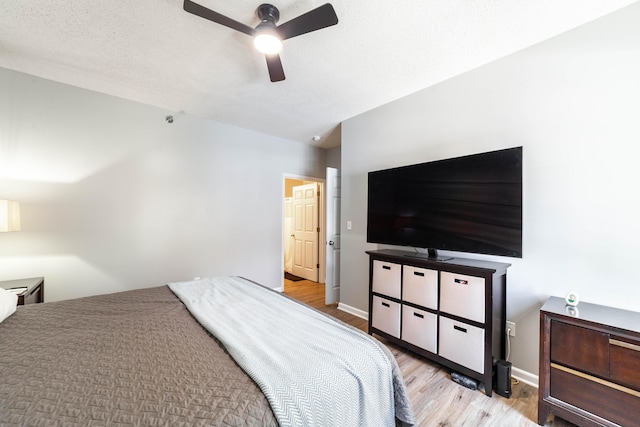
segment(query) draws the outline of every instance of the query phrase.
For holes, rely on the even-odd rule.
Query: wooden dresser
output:
[[[640,426],[640,313],[580,302],[577,307],[567,307],[563,298],[551,297],[540,310],[540,347],[538,423],[544,425],[550,413],[581,426]]]

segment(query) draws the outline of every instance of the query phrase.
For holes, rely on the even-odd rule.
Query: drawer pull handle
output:
[[[382,268],[386,270],[391,270],[391,266],[383,265]]]
[[[640,352],[640,345],[638,345],[622,341],[617,340],[610,338],[609,341],[610,344],[613,345]]]
[[[424,315],[419,313],[414,312],[413,315],[416,317],[423,319],[424,317]]]
[[[413,271],[415,272],[413,274],[416,276],[424,277],[425,274],[422,272]]]
[[[464,285],[468,285],[468,281],[463,279],[454,279],[454,282],[458,284]]]
[[[640,398],[640,392],[615,383],[580,372],[564,366],[560,365],[556,363],[551,363],[551,367],[585,379],[608,387]]]
[[[454,329],[460,331],[464,333],[467,333],[467,329],[465,328],[459,327],[461,326],[454,325]]]
[[[380,303],[383,305],[381,306],[390,307],[390,304],[384,302]]]

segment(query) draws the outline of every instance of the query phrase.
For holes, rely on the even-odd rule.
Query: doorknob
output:
[[[333,241],[329,241],[328,243],[331,247],[332,246],[335,244]]]

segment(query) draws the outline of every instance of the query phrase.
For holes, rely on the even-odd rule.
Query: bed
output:
[[[364,333],[286,296],[239,277],[222,277],[57,302],[22,306],[0,324],[0,425],[111,425],[240,426],[411,425],[415,422],[401,374],[393,356],[381,343]]]

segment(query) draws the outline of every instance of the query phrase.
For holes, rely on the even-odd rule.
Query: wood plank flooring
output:
[[[451,381],[449,371],[441,366],[375,336],[388,346],[394,355],[403,374],[418,426],[425,427],[456,427],[460,426],[477,427],[537,427],[537,388],[520,383],[512,385],[512,397],[507,399],[495,394],[490,398],[481,392],[467,389]],[[339,310],[337,304],[325,305],[324,285],[305,280],[294,282],[286,279],[284,293],[366,332],[368,326],[367,321]],[[558,427],[575,427],[562,419],[551,417],[546,426]]]

